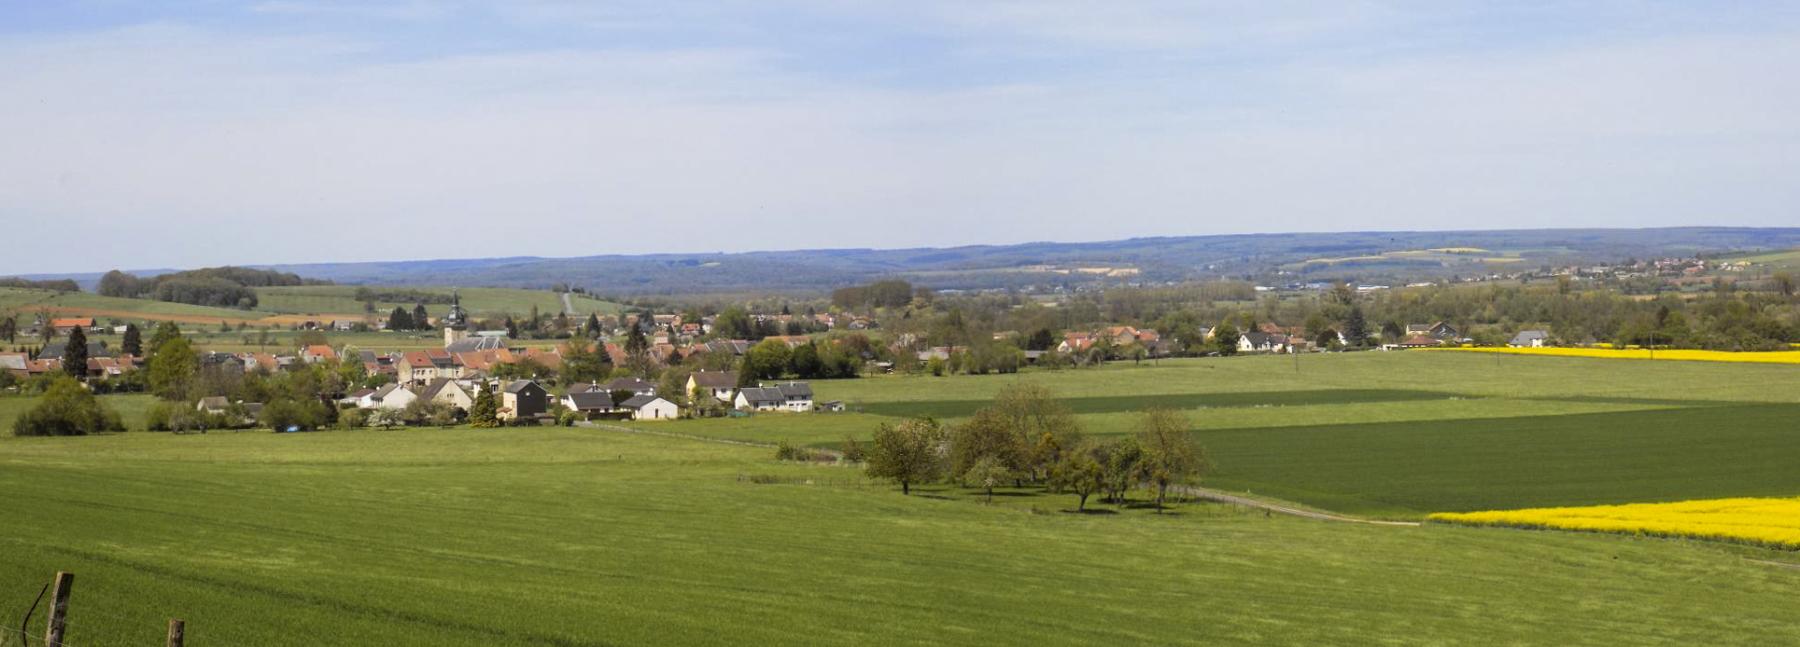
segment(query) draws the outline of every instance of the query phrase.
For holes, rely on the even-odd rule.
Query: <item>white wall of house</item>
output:
[[[671,420],[679,417],[679,409],[674,403],[659,397],[633,411],[633,420]]]

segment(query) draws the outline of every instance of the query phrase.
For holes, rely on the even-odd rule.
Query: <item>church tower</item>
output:
[[[453,303],[450,310],[440,321],[444,334],[444,343],[446,348],[467,337],[467,313],[461,308],[459,295],[453,290]]]

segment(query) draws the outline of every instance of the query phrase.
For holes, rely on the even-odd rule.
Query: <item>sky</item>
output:
[[[857,247],[879,248],[1255,232],[1800,224],[1800,2],[1360,2],[762,1],[680,2],[217,0],[0,0],[0,274],[273,263]]]

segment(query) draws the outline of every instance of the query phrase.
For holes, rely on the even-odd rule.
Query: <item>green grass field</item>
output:
[[[75,645],[154,643],[169,616],[188,620],[190,644],[587,645],[630,644],[1339,644],[1343,643],[1774,644],[1800,641],[1800,572],[1744,559],[1787,559],[1784,554],[1699,542],[1449,527],[1393,528],[1264,517],[1221,505],[1187,505],[1174,513],[1066,514],[1067,497],[1006,497],[995,507],[939,487],[909,498],[840,467],[775,463],[763,449],[576,429],[112,436],[0,441],[0,546],[0,609],[23,609],[54,570],[77,573],[68,640]]]
[[[1292,357],[1252,357],[1170,361],[1156,367],[1120,365],[1094,370],[1026,373],[1014,376],[888,377],[814,383],[821,400],[843,399],[862,413],[758,415],[747,419],[637,423],[643,427],[733,439],[838,447],[846,436],[867,439],[878,424],[905,415],[930,415],[955,422],[1005,385],[1023,380],[1048,386],[1074,410],[1088,433],[1102,436],[1131,433],[1138,409],[1153,405],[1183,410],[1219,468],[1207,481],[1212,487],[1268,495],[1340,512],[1408,519],[1442,511],[1800,493],[1800,471],[1781,467],[1800,463],[1800,367],[1664,361],[1617,368],[1604,360],[1507,356],[1503,359],[1432,353],[1362,353],[1303,357],[1296,373]]]
[[[76,645],[154,642],[168,617],[188,619],[193,644],[595,645],[626,644],[1343,644],[1787,644],[1800,640],[1800,557],[1790,552],[1700,541],[1445,526],[1389,527],[1285,518],[1218,504],[1187,504],[1164,516],[1136,506],[1073,515],[1073,497],[1005,488],[990,506],[975,493],[939,484],[908,498],[846,466],[774,462],[771,450],[665,436],[555,428],[175,435],[139,433],[68,439],[0,438],[0,609],[23,609],[53,571],[78,573],[69,640]],[[642,428],[722,438],[832,445],[914,411],[955,419],[1008,383],[1038,381],[1064,395],[1092,435],[1128,433],[1139,406],[1172,406],[1186,412],[1220,468],[1205,485],[1357,514],[1413,519],[1432,511],[1800,493],[1800,367],[1419,353],[1363,353],[1293,358],[1225,358],[1007,376],[887,377],[814,383],[821,399],[845,399],[864,411],[649,423]],[[108,402],[141,418],[146,396],[107,396]],[[1,425],[30,400],[0,399]]]
[[[258,287],[259,311],[296,314],[363,313],[363,303],[354,299],[357,286]],[[560,295],[546,290],[532,290],[505,288],[462,288],[457,290],[464,308],[476,316],[527,315],[534,305],[544,314],[553,315],[562,311]],[[581,295],[571,295],[572,306],[584,318],[590,311],[605,314],[618,312],[622,306]],[[416,304],[410,302],[377,302],[378,312],[385,313],[397,306],[410,308]],[[429,304],[426,309],[434,317],[439,316],[449,309],[445,304]],[[448,296],[453,290],[448,287],[409,288]]]

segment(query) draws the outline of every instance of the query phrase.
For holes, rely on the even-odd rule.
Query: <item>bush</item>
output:
[[[106,431],[123,431],[124,427],[119,416],[101,403],[75,379],[66,375],[60,375],[50,385],[38,405],[15,420],[12,433],[19,436],[63,436],[84,435]]]
[[[867,451],[856,439],[847,436],[844,441],[842,452],[843,459],[850,462],[864,462],[867,458]]]
[[[808,449],[794,446],[785,440],[780,440],[777,446],[775,456],[777,460],[790,461],[808,461],[812,460],[814,455],[812,451]]]

